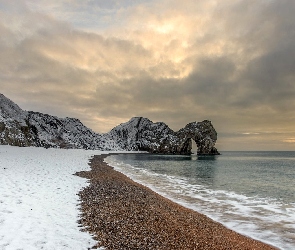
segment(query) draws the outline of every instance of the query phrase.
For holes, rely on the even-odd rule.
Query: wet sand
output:
[[[86,230],[94,236],[98,243],[94,248],[103,246],[107,249],[175,249],[179,250],[194,249],[246,249],[250,250],[259,249],[267,250],[276,248],[237,233],[216,222],[204,215],[175,203],[163,197],[146,187],[135,182],[121,173],[116,171],[102,160],[108,155],[100,155],[93,158],[90,163],[91,171],[84,171],[75,174],[81,177],[90,179],[90,185],[82,190],[79,194],[81,201],[81,218],[79,222]]]

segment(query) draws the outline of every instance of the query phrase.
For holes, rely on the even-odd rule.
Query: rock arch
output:
[[[180,154],[191,154],[192,144],[192,140],[196,141],[197,149],[197,155],[215,155],[219,153],[215,147],[215,144],[217,140],[217,133],[212,125],[211,121],[205,120],[201,122],[194,122],[187,124],[184,128],[180,130],[176,133],[180,140]]]

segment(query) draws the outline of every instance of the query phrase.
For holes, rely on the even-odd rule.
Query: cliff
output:
[[[21,146],[51,147],[58,148],[74,148],[89,149],[108,150],[147,151],[151,153],[176,154],[191,154],[192,140],[195,141],[198,147],[198,154],[218,154],[217,150],[214,146],[217,139],[217,134],[211,122],[206,120],[202,122],[193,122],[188,124],[182,129],[176,132],[170,129],[165,123],[161,122],[154,123],[147,118],[139,117],[135,117],[128,121],[114,128],[110,132],[103,134],[99,134],[94,132],[82,124],[78,119],[72,118],[60,118],[46,114],[35,112],[22,110],[19,106],[0,93],[0,144],[8,145]]]

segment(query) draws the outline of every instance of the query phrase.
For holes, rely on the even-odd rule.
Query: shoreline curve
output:
[[[182,206],[158,194],[147,187],[135,182],[131,179],[113,168],[104,162],[104,158],[111,154],[104,154],[102,155],[95,155],[90,161],[91,170],[78,172],[75,174],[81,177],[89,179],[90,184],[79,192],[79,196],[81,201],[81,218],[79,222],[84,229],[94,236],[94,239],[99,243],[93,248],[103,247],[110,249],[192,249],[261,249],[265,250],[278,249],[267,244],[240,234],[228,228],[204,215],[193,210]]]

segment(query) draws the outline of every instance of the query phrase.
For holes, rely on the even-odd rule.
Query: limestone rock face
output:
[[[127,150],[140,150],[152,152],[160,152],[165,153],[165,148],[166,142],[172,143],[175,138],[174,133],[166,124],[161,122],[155,123],[146,118],[140,117],[134,117],[127,122],[119,125],[114,128],[108,133],[104,134],[105,138],[114,140],[122,149]]]
[[[0,94],[0,144],[18,146],[33,146],[33,141],[30,135],[28,130],[27,119],[27,112],[22,110],[20,107],[4,96],[4,95]]]
[[[153,153],[170,154],[191,154],[192,144],[192,140],[194,140],[198,147],[198,154],[203,155],[212,155],[219,154],[216,148],[214,147],[217,139],[217,134],[211,122],[206,120],[202,122],[193,122],[188,124],[182,129],[176,132],[172,130],[163,122],[154,123],[147,118],[139,117],[133,117],[131,120],[116,127],[106,134],[104,136],[113,140],[124,150],[141,150]]]
[[[72,148],[89,149],[106,150],[147,151],[151,153],[172,154],[191,154],[192,144],[193,139],[198,147],[198,154],[208,155],[213,154],[218,154],[217,150],[214,146],[217,139],[217,134],[211,122],[206,120],[202,122],[193,122],[188,124],[182,129],[176,132],[169,128],[165,123],[161,122],[154,123],[147,118],[139,117],[135,117],[128,121],[114,128],[110,132],[103,134],[99,134],[94,132],[82,124],[78,119],[72,118],[60,118],[42,113],[23,110],[17,105],[0,93],[0,144],[6,145],[23,146],[51,147],[58,148]]]

